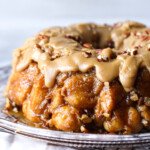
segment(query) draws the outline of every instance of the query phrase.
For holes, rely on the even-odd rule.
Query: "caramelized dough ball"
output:
[[[125,92],[122,86],[117,82],[114,82],[110,84],[109,83],[105,83],[105,85],[102,90],[100,94],[100,96],[97,103],[95,111],[96,115],[96,116],[100,116],[104,113],[109,113],[114,109],[118,102],[122,101],[125,97]]]
[[[23,107],[22,109],[24,114],[26,118],[30,120],[30,121],[37,122],[40,120],[38,119],[41,114],[43,114],[44,111],[47,105],[48,101],[48,99],[46,99],[46,94],[47,96],[48,90],[46,86],[45,88],[43,75],[39,75],[34,82],[32,89],[32,90],[28,99],[23,103]]]
[[[115,115],[115,116],[110,119],[111,120],[104,121],[104,126],[105,130],[111,133],[115,133],[123,130],[124,125],[122,120],[119,115]]]
[[[142,118],[148,121],[149,123],[150,121],[150,108],[144,105],[142,106],[140,106],[139,110],[140,110]]]
[[[51,102],[48,109],[50,110],[48,111],[52,113],[58,106],[59,106],[63,104],[64,104],[64,102],[63,98],[61,94],[61,88],[56,88],[52,91],[51,96]]]
[[[66,80],[65,81],[64,86],[62,90],[63,96],[64,94],[64,99],[71,105],[77,108],[84,109],[89,108],[93,108],[95,106],[97,99],[95,95],[95,94],[99,93],[103,86],[101,82],[97,80],[91,75],[74,75],[72,76]]]
[[[32,63],[28,68],[20,72],[15,71],[10,78],[8,84],[6,94],[8,98],[16,103],[16,105],[22,105],[25,100],[27,96],[30,92],[32,88],[33,83],[36,76],[38,75],[39,71],[39,70],[36,64]]]
[[[44,111],[45,108],[48,101],[46,97],[48,93],[48,89],[45,85],[44,80],[44,78],[42,74],[41,74],[35,79],[34,84],[32,90],[30,94],[31,105],[31,109],[36,113],[40,114],[43,110]]]
[[[131,132],[134,133],[138,133],[142,128],[141,118],[139,113],[135,108],[131,107],[128,109],[128,110],[127,125],[131,128]]]
[[[124,132],[125,134],[138,133],[142,128],[141,118],[139,113],[135,108],[131,107],[129,107],[129,108],[125,106],[125,108],[120,108],[114,111],[114,116],[108,120],[107,119],[104,123],[104,126],[105,130],[106,130],[111,133]]]
[[[35,114],[31,108],[31,103],[30,105],[31,101],[30,100],[26,100],[23,104],[22,111],[23,111],[23,115],[26,116],[24,117],[33,122],[39,123],[37,122],[40,122],[40,117],[36,114]]]
[[[138,92],[143,96],[146,97],[150,97],[150,90],[149,92],[150,86],[150,73],[147,69],[143,69],[141,70],[140,70],[136,81],[135,84],[136,82],[136,87]]]
[[[73,106],[64,105],[66,106],[61,106],[56,109],[53,113],[52,115],[52,119],[51,121],[52,123],[57,129],[65,131],[79,131],[81,124],[79,118],[79,114],[78,110],[72,107]]]

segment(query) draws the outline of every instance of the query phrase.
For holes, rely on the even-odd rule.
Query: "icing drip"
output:
[[[98,78],[98,79],[102,81],[102,82],[111,81],[118,76],[119,70],[119,61],[117,60],[112,61],[108,63],[102,62],[101,63],[99,62],[94,58],[86,58],[81,52],[77,52],[69,56],[65,56],[57,59],[53,61],[47,61],[47,59],[40,61],[39,62],[39,68],[44,71],[43,72],[45,76],[46,86],[48,87],[52,87],[54,83],[56,77],[59,72],[64,72],[77,71],[86,72],[91,68],[95,67],[96,75]]]
[[[14,61],[13,66],[14,70],[19,71],[24,69],[33,61],[37,62],[39,68],[44,75],[45,79],[45,85],[50,88],[54,86],[56,76],[61,72],[74,72],[78,71],[85,72],[92,68],[95,69],[95,72],[98,79],[103,82],[109,82],[118,77],[125,90],[128,91],[132,90],[137,74],[139,67],[146,67],[150,72],[150,30],[143,25],[138,23],[132,22],[127,22],[114,26],[113,28],[109,26],[100,26],[93,24],[84,24],[71,26],[67,28],[56,28],[48,29],[42,32],[33,38],[27,41],[23,47],[16,50],[14,54]],[[98,45],[100,48],[105,46],[109,47],[108,41],[113,40],[115,46],[114,48],[96,49],[91,46],[93,45]],[[81,44],[84,43],[91,43],[92,45],[89,44]],[[116,57],[111,57],[114,55]]]

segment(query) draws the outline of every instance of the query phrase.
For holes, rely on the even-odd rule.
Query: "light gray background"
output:
[[[10,63],[12,50],[20,46],[26,38],[31,36],[43,28],[54,25],[66,25],[79,22],[85,22],[108,23],[113,23],[117,21],[131,20],[140,21],[150,26],[150,0],[0,0],[0,65],[6,62]],[[37,150],[41,150],[45,149],[49,150],[56,149],[49,146],[48,147],[45,143],[29,139],[31,138],[25,138],[18,136],[13,136],[0,132],[0,150],[33,150],[34,148]],[[58,147],[57,149],[61,149]]]
[[[54,25],[66,25],[78,22],[83,22],[112,23],[118,21],[131,20],[135,20],[143,22],[150,25],[149,15],[150,17],[150,0],[0,0],[0,60],[6,61],[10,61],[11,55],[11,51],[15,48],[21,45],[26,38],[31,36],[43,28]]]

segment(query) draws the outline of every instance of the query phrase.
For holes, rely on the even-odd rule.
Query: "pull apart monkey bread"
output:
[[[131,134],[146,131],[150,128],[150,28],[140,23],[128,21],[129,22],[117,23],[112,26],[91,24],[79,24],[66,27],[56,27],[47,29],[41,32],[34,37],[27,40],[23,46],[15,50],[13,58],[13,69],[7,85],[6,94],[7,99],[5,108],[8,112],[15,111],[23,114],[22,116],[29,122],[36,126],[57,130],[90,133],[104,133]]]

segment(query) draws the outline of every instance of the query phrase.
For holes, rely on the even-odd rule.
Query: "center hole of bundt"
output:
[[[68,35],[67,35],[64,37],[74,40],[82,45],[83,47],[88,48],[101,49],[110,47],[108,48],[114,48],[114,42],[112,40],[108,40],[104,41],[104,43],[102,45],[100,44],[102,40],[100,36],[98,35],[96,35],[91,38],[89,37],[90,38],[86,37],[86,38],[78,36]]]

